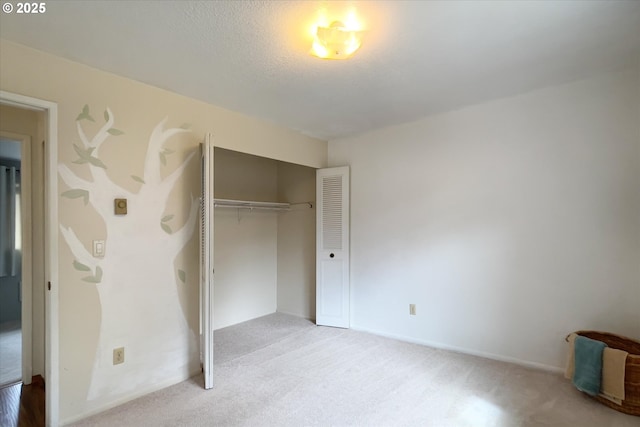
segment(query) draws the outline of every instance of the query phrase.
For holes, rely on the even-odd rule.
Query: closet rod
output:
[[[290,204],[288,203],[265,202],[251,201],[236,200],[226,199],[214,199],[214,207],[221,208],[253,209],[273,210],[277,211],[281,211],[290,210]]]
[[[294,203],[290,203],[291,206],[296,206],[305,205],[310,208],[313,208],[313,202],[298,202]]]

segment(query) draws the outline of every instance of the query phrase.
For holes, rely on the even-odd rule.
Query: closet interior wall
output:
[[[309,318],[315,317],[315,169],[223,149],[216,147],[214,171],[214,198],[271,202],[311,202],[313,209],[306,205],[293,205],[290,211],[283,212],[226,208],[216,208],[214,222],[214,326],[218,329],[279,311]]]
[[[312,207],[304,204],[295,204],[290,211],[278,214],[277,301],[277,311],[315,320],[316,296],[316,213],[315,205],[316,183],[316,170],[308,167],[282,162],[278,162],[278,201],[291,203],[310,202]]]

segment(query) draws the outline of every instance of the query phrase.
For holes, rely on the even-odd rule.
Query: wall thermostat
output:
[[[127,213],[127,199],[115,199],[114,202],[114,213],[117,215],[126,215]]]

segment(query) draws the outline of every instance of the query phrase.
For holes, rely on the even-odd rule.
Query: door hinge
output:
[[[48,285],[48,289],[50,292],[51,288],[51,283],[49,280]]]

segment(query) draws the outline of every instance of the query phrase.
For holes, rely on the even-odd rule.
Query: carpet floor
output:
[[[22,352],[21,345],[22,347],[21,324],[18,320],[11,322],[4,322],[0,324],[0,386],[17,382],[22,379],[22,362],[21,358]]]
[[[356,331],[316,326],[307,320],[281,314],[273,314],[214,332],[215,358],[214,390],[204,390],[201,375],[78,422],[75,426],[436,426],[616,426],[640,426],[640,418],[619,413],[592,400],[576,390],[561,375],[404,342]]]

